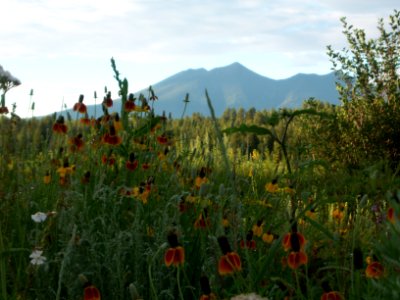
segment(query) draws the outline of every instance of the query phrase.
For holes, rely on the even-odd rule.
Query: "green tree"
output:
[[[328,53],[339,80],[337,86],[343,106],[339,112],[339,116],[341,124],[340,128],[343,142],[342,147],[347,150],[352,152],[348,163],[356,165],[360,164],[363,159],[373,160],[383,158],[389,160],[393,167],[398,167],[400,160],[400,83],[399,77],[400,57],[400,12],[396,10],[389,18],[388,27],[381,18],[378,23],[379,36],[377,38],[367,39],[365,31],[361,29],[357,29],[347,23],[345,18],[341,19],[344,28],[343,32],[347,39],[348,47],[338,52],[328,45]]]

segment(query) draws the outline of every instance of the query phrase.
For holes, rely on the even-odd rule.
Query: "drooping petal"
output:
[[[90,285],[84,289],[84,300],[101,300],[101,296],[99,291],[94,285]]]
[[[182,265],[184,263],[185,259],[185,255],[184,248],[181,246],[179,246],[175,248],[174,259],[173,258],[173,263],[175,266]]]
[[[175,256],[176,248],[168,248],[164,256],[164,261],[167,267],[171,266],[174,261]]]
[[[288,256],[287,260],[288,266],[292,269],[296,269],[302,265],[305,264],[307,264],[308,260],[308,259],[307,255],[303,252],[291,252]]]

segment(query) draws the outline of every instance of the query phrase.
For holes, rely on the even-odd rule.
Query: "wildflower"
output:
[[[51,181],[51,176],[49,171],[46,171],[46,172],[43,178],[43,182],[46,184],[49,184]]]
[[[256,243],[254,239],[253,238],[253,231],[251,230],[250,229],[246,235],[246,239],[245,241],[243,240],[240,241],[240,246],[242,249],[245,248],[253,250],[257,249],[256,248]]]
[[[164,135],[166,134],[162,134],[162,135],[157,137],[157,142],[162,145],[164,145],[168,143],[168,138]]]
[[[196,229],[201,228],[205,228],[210,226],[210,221],[208,217],[208,209],[206,208],[204,208],[203,211],[196,220],[194,224],[194,226]]]
[[[127,162],[126,163],[126,168],[131,171],[133,171],[137,168],[138,164],[138,160],[135,157],[135,155],[132,151],[129,156],[129,158]]]
[[[8,108],[5,106],[1,106],[0,109],[0,115],[3,114],[8,114],[9,112]]]
[[[47,218],[47,214],[42,212],[38,212],[32,215],[31,216],[32,220],[37,223],[39,223],[44,222]]]
[[[43,252],[44,251],[36,249],[30,254],[29,258],[31,259],[30,263],[33,265],[42,265],[47,259],[46,257],[42,256]]]
[[[116,133],[117,132],[121,131],[123,127],[118,113],[117,112],[114,116],[113,123]]]
[[[107,108],[112,107],[113,105],[113,101],[111,97],[111,92],[108,92],[106,96],[104,97],[103,102],[103,106]]]
[[[115,164],[116,160],[114,154],[110,152],[110,155],[108,156],[105,154],[102,155],[101,160],[104,165],[114,166],[113,165]]]
[[[225,275],[229,275],[241,270],[241,261],[239,255],[235,252],[231,250],[228,240],[225,236],[222,236],[218,238],[219,245],[223,254],[220,258],[219,261],[218,266],[218,270],[219,274],[223,276]]]
[[[82,135],[80,132],[78,135],[69,139],[70,149],[72,152],[81,151],[84,145],[84,141],[82,139]]]
[[[66,134],[67,132],[67,126],[65,125],[65,121],[63,116],[61,114],[57,119],[55,123],[54,123],[52,128],[53,132],[54,132],[58,134]]]
[[[269,232],[266,233],[265,232],[262,236],[262,239],[265,243],[270,244],[272,243],[274,239],[274,235]]]
[[[315,211],[316,210],[312,208],[312,209],[306,211],[305,215],[309,218],[315,220],[317,216]]]
[[[105,134],[104,135],[102,139],[104,143],[111,145],[118,145],[122,143],[122,138],[117,135],[116,132],[114,125],[111,125],[109,130],[110,131]]]
[[[396,217],[396,214],[395,209],[393,207],[389,207],[387,213],[387,219],[388,219],[390,223],[395,224],[396,220],[399,220],[400,215],[399,213]]]
[[[271,193],[275,193],[277,192],[279,187],[278,186],[277,179],[273,179],[273,180],[265,185],[265,188],[267,192]]]
[[[205,167],[202,167],[199,172],[199,174],[196,178],[195,181],[195,185],[196,189],[200,189],[201,185],[208,182],[208,180],[206,176],[206,173],[207,171]]]
[[[366,277],[371,278],[378,279],[382,277],[384,273],[384,268],[382,264],[376,261],[372,261],[374,262],[369,263],[365,271]]]
[[[295,251],[299,251],[304,248],[306,241],[304,237],[301,233],[296,232],[292,232],[285,235],[282,241],[283,245],[285,251],[292,249]]]
[[[150,168],[150,164],[146,162],[144,162],[141,167],[143,170],[148,170]]]
[[[170,248],[168,248],[164,256],[164,261],[167,267],[169,267],[173,264],[176,268],[177,267],[184,264],[185,259],[185,255],[184,248],[178,243],[178,239],[176,234],[172,232],[168,235],[168,241],[170,245]]]
[[[222,219],[222,226],[225,228],[229,227],[230,224],[228,219],[225,217]]]
[[[308,259],[307,255],[303,252],[301,251],[297,251],[299,252],[292,251],[288,256],[287,258],[287,262],[288,266],[292,269],[296,269],[302,265],[308,263]]]
[[[59,174],[60,183],[61,185],[65,185],[67,182],[67,176],[75,171],[75,167],[74,165],[70,166],[68,160],[66,159],[63,164],[63,166],[58,168],[56,172]]]
[[[202,276],[200,279],[200,284],[202,292],[202,294],[200,298],[200,300],[215,300],[217,299],[214,293],[211,292],[211,288],[210,287],[208,278],[206,276]]]
[[[134,111],[136,106],[135,101],[136,99],[132,93],[130,94],[129,94],[128,98],[124,105],[124,109],[127,113],[128,112]]]
[[[79,122],[82,124],[87,126],[92,124],[94,120],[95,119],[89,119],[88,115],[89,114],[85,113],[85,116],[81,118],[80,118]]]
[[[84,300],[101,300],[101,295],[98,289],[93,285],[89,285],[84,288]]]
[[[344,300],[343,296],[338,292],[336,291],[329,291],[331,292],[326,292],[321,296],[320,300]]]
[[[298,223],[294,222],[291,229],[290,233],[286,234],[282,241],[283,247],[285,251],[291,250],[287,258],[287,263],[291,269],[295,269],[308,262],[308,258],[306,254],[303,249],[306,242],[305,238],[302,234],[297,232],[297,224]]]
[[[73,109],[73,111],[76,111],[80,113],[85,114],[87,113],[87,108],[85,104],[83,103],[84,95],[80,95],[78,102],[74,104]]]
[[[345,206],[342,204],[340,204],[338,208],[334,209],[332,212],[332,218],[335,219],[336,219],[336,221],[340,222],[341,218],[342,220],[344,216],[344,210]]]
[[[263,227],[262,229],[263,224],[263,220],[258,220],[256,224],[254,226],[253,224],[252,230],[255,236],[261,237],[263,232]]]

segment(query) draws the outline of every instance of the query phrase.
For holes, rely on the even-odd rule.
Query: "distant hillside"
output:
[[[205,115],[209,115],[209,111],[205,97],[205,90],[207,89],[218,117],[228,108],[241,108],[248,109],[254,106],[257,110],[287,107],[289,108],[300,107],[303,101],[311,97],[335,104],[339,104],[337,92],[335,86],[335,77],[332,72],[326,75],[304,74],[298,74],[287,79],[275,80],[262,76],[248,69],[239,63],[234,63],[227,66],[213,69],[208,71],[204,69],[190,69],[176,74],[152,85],[153,89],[158,97],[158,101],[154,102],[156,114],[161,114],[164,110],[167,114],[171,113],[173,117],[181,117],[184,105],[183,100],[189,92],[189,102],[186,111],[186,115],[190,115],[196,112]],[[113,111],[120,111],[121,102],[116,100]],[[147,89],[134,93],[136,97],[141,93],[147,96]],[[94,106],[89,106],[89,115],[94,115]],[[98,115],[101,111],[100,105],[96,109]]]

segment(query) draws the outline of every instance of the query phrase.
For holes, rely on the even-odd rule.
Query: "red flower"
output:
[[[256,243],[254,239],[253,238],[253,231],[251,230],[250,229],[246,236],[246,240],[241,240],[240,242],[240,246],[242,249],[245,248],[253,250],[257,249],[256,248]]]
[[[177,237],[177,235],[173,232],[168,235],[168,240],[170,244],[171,247],[167,250],[164,256],[164,261],[167,267],[171,267],[169,266],[173,265],[176,267],[180,265],[183,265],[185,260],[185,254],[184,249],[183,247],[179,245]]]
[[[194,226],[196,229],[201,228],[205,228],[210,226],[210,221],[208,217],[208,211],[205,207],[203,211],[196,220],[194,224]]]
[[[129,159],[126,163],[126,168],[131,171],[134,171],[138,166],[138,159],[137,161],[133,152],[131,153],[130,154]]]
[[[382,277],[384,273],[384,268],[382,264],[376,261],[372,262],[367,266],[365,273],[366,273],[366,277],[371,278],[378,279]]]
[[[3,114],[8,114],[9,112],[8,108],[5,106],[1,106],[0,109],[0,115]]]
[[[115,129],[116,128],[112,125],[111,124],[109,132],[105,134],[104,135],[102,139],[104,143],[111,145],[118,145],[122,143],[122,138],[117,135]]]
[[[164,134],[162,135],[157,137],[157,140],[159,144],[164,145],[168,143],[168,139]]]
[[[235,252],[228,252],[228,253],[220,257],[220,259],[218,265],[218,271],[221,276],[233,274],[234,272],[241,271],[241,261],[239,255]]]
[[[94,285],[90,285],[84,288],[84,300],[100,300],[101,298],[101,296],[99,291]]]
[[[217,239],[218,240],[221,250],[223,253],[219,260],[218,266],[218,270],[219,274],[223,276],[225,275],[229,275],[241,270],[241,260],[238,254],[237,253],[232,251],[230,247],[229,243],[226,237],[222,236]]]
[[[294,251],[290,253],[287,258],[287,262],[288,266],[292,269],[296,269],[302,265],[308,263],[308,258],[306,253],[299,251],[301,252],[294,252]]]
[[[287,251],[291,249],[296,252],[299,251],[304,248],[306,241],[304,237],[301,233],[295,232],[293,234],[293,232],[285,235],[282,241],[283,247],[285,251]]]
[[[112,93],[108,92],[106,97],[104,97],[103,104],[104,106],[108,108],[113,106],[113,101],[111,97],[111,94]]]
[[[59,116],[55,124],[54,123],[52,129],[54,133],[66,134],[67,132],[67,126],[65,124],[64,118],[63,116]]]
[[[82,134],[78,134],[77,136],[73,137],[69,140],[70,148],[72,152],[79,151],[83,148],[84,144],[84,141],[82,139]]]
[[[133,94],[129,94],[127,101],[125,102],[124,109],[126,112],[130,112],[135,110],[136,105],[135,103],[136,97],[135,99]]]
[[[320,300],[344,300],[343,296],[338,292],[334,291],[329,291],[331,292],[326,292],[321,296]]]
[[[74,104],[73,109],[73,111],[78,111],[80,113],[85,114],[87,112],[87,108],[85,104],[83,102],[84,96],[82,95],[80,95],[79,100],[78,102]]]

